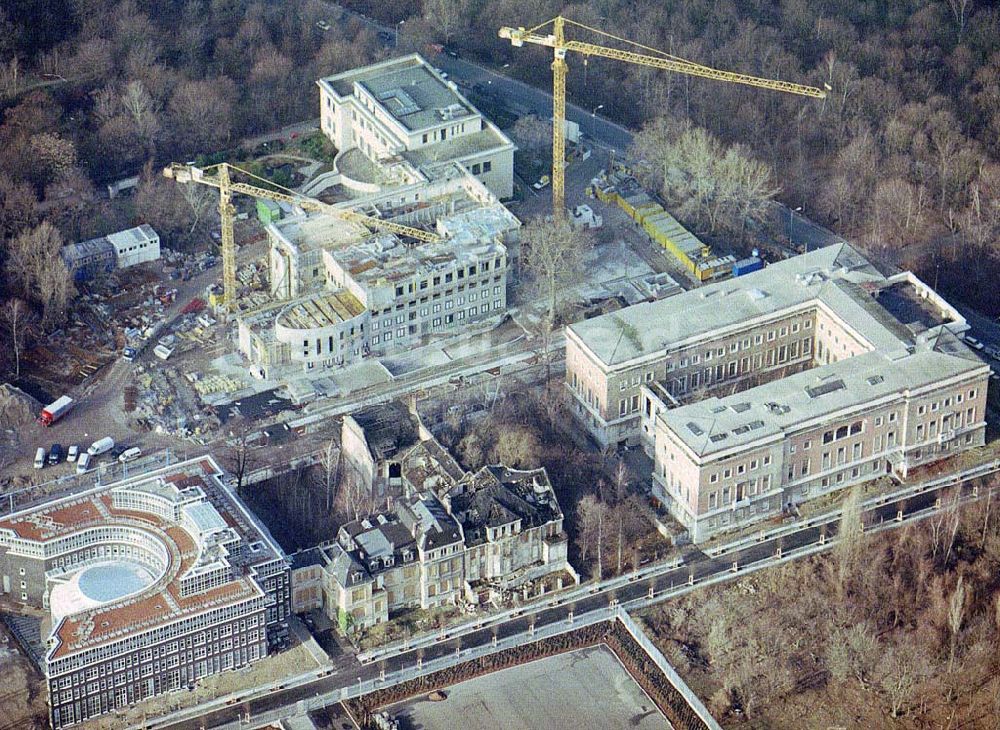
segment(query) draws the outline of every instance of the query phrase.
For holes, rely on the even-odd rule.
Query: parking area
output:
[[[405,721],[405,728],[441,728],[460,727],[466,730],[512,730],[522,728],[547,728],[551,730],[577,730],[581,728],[604,728],[608,730],[659,730],[669,727],[666,719],[609,649],[602,645],[550,657],[467,681],[446,689],[444,700],[434,701],[425,696],[386,708],[391,716]]]

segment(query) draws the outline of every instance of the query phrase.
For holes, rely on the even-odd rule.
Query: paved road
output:
[[[326,678],[306,675],[266,689],[253,699],[222,698],[215,701],[219,708],[201,707],[202,716],[196,719],[160,718],[149,727],[188,730],[203,727],[238,727],[238,713],[246,707],[254,717],[286,707],[291,715],[296,704],[327,694],[330,702],[357,684],[367,687],[385,671],[387,678],[381,687],[414,677],[419,660],[427,671],[432,661],[454,663],[467,660],[470,652],[490,650],[495,641],[513,643],[529,642],[544,630],[606,618],[609,608],[641,609],[709,585],[729,581],[752,572],[825,551],[834,544],[841,515],[838,510],[794,524],[777,528],[704,551],[692,546],[681,556],[683,561],[647,566],[636,572],[597,584],[587,584],[511,611],[411,641],[404,647],[396,646],[362,655],[368,662],[354,665],[345,658]],[[979,486],[982,476],[995,477],[1000,461],[898,490],[890,495],[874,497],[863,503],[863,521],[868,532],[893,529],[985,497],[996,497],[997,485]]]

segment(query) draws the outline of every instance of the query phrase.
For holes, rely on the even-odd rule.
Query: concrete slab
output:
[[[340,394],[345,394],[384,383],[392,382],[393,374],[379,362],[375,360],[366,360],[341,369],[326,372],[325,378],[332,382],[334,391]]]
[[[415,350],[386,358],[382,361],[387,370],[395,377],[424,368],[448,364],[451,361],[439,345],[421,347]]]
[[[671,726],[610,650],[599,646],[559,655],[473,679],[448,688],[446,701],[434,702],[422,697],[392,706],[388,710],[393,717],[407,717],[407,726],[417,729],[458,728],[465,730],[506,730],[544,728],[551,730],[578,730],[582,728],[600,728],[610,730],[661,730]]]

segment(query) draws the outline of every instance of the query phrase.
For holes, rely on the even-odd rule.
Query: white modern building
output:
[[[501,200],[513,195],[513,157],[515,146],[508,137],[486,118],[448,81],[418,54],[413,54],[320,79],[321,129],[339,150],[359,149],[372,161],[385,168],[400,181],[412,181],[420,178],[425,166],[447,161],[457,161],[479,179]]]

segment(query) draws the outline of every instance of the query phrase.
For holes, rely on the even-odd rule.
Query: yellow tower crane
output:
[[[510,40],[514,47],[520,47],[527,43],[553,48],[554,59],[551,65],[553,73],[553,125],[552,200],[554,216],[561,217],[565,216],[565,119],[567,63],[565,59],[568,51],[594,56],[614,59],[636,64],[685,74],[821,99],[826,98],[826,91],[818,88],[777,80],[766,79],[734,72],[720,70],[698,64],[573,21],[560,16],[529,29],[504,27],[499,30],[499,36]],[[620,42],[626,43],[656,55],[612,48],[565,38],[565,25],[572,25]],[[539,32],[551,23],[553,32],[547,34]]]
[[[353,211],[339,208],[274,184],[243,169],[227,163],[222,163],[204,168],[174,163],[164,168],[163,175],[180,183],[197,183],[216,188],[220,191],[220,205],[221,241],[223,264],[223,307],[228,313],[233,311],[236,295],[236,272],[234,227],[235,209],[232,203],[233,193],[244,194],[256,198],[293,204],[307,211],[325,213],[350,223],[358,224],[370,230],[389,232],[423,242],[432,242],[441,240],[437,234],[408,226],[367,216]],[[275,190],[248,183],[232,181],[234,171],[281,189]]]

